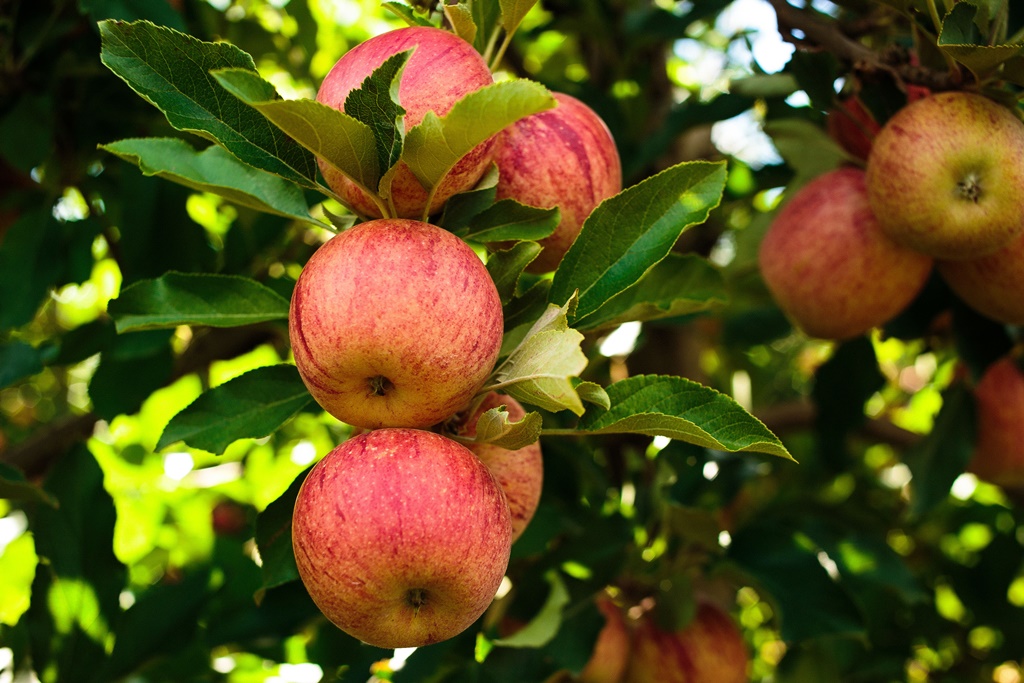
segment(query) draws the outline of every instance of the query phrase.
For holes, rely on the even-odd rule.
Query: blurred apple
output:
[[[994,320],[1008,324],[1024,325],[1024,234],[992,253],[975,259],[956,261],[937,261],[936,265],[939,273],[953,291],[968,305],[980,313]]]
[[[598,635],[590,658],[578,677],[579,683],[620,683],[623,678],[630,655],[630,636],[622,610],[607,594],[602,593],[595,600],[597,607],[605,618],[605,623]]]
[[[355,89],[391,56],[415,47],[400,76],[398,98],[405,111],[403,128],[407,131],[419,123],[429,110],[443,117],[458,100],[467,94],[494,82],[486,63],[473,46],[451,32],[432,27],[416,26],[393,30],[369,39],[357,45],[343,55],[324,79],[317,94],[317,101],[344,112],[344,103],[350,92]],[[492,137],[463,157],[442,181],[431,201],[428,214],[436,213],[452,195],[472,188],[491,164],[496,138]],[[428,199],[427,192],[404,163],[400,163],[391,185],[391,194],[398,217],[421,218]],[[320,162],[321,171],[329,186],[355,210],[365,216],[381,217],[381,211],[369,196],[352,181],[328,164]]]
[[[894,243],[882,232],[868,202],[864,172],[858,168],[846,167],[823,174],[798,190],[782,207],[774,219],[760,245],[759,263],[766,286],[779,306],[801,330],[813,337],[842,340],[858,336],[892,319],[911,302],[926,282],[932,267],[931,257]]]
[[[238,536],[252,531],[249,516],[245,507],[236,501],[229,499],[223,499],[216,503],[211,512],[212,527],[215,535],[220,536]]]
[[[873,144],[873,138],[879,131],[881,127],[856,95],[843,100],[834,109],[830,111],[826,120],[826,129],[830,136],[847,152],[854,158],[862,161],[866,160]]]
[[[1024,377],[1016,357],[1007,356],[990,365],[983,374],[975,388],[977,427],[976,447],[967,469],[983,480],[1011,489],[1024,489]]]
[[[510,551],[511,524],[507,504],[499,485],[482,462],[461,444],[433,432],[408,429],[382,429],[363,433],[344,442],[314,466],[301,486],[295,504],[292,523],[292,542],[299,574],[312,599],[329,620],[355,638],[381,648],[419,647],[451,638],[468,628],[491,603],[507,568]]]
[[[624,683],[746,683],[749,660],[749,654],[741,632],[729,614],[716,604],[702,599],[698,604],[694,619],[681,630],[673,632],[663,630],[648,616],[641,618],[633,634],[631,655]]]
[[[981,95],[964,92],[945,92],[906,105],[890,119],[876,137],[867,165],[867,185],[870,202],[884,232],[897,242],[937,258],[959,260],[979,257],[999,249],[1024,231],[1024,124],[1007,108]]]
[[[512,542],[520,537],[535,513],[541,496],[543,479],[543,462],[539,441],[523,448],[513,451],[491,444],[472,444],[468,447],[485,463],[502,487],[509,504],[512,523]],[[517,422],[525,416],[526,412],[516,400],[508,396],[491,392],[485,398],[473,415],[457,430],[460,435],[472,438],[476,435],[476,427],[480,416],[486,411],[504,405],[510,422]]]
[[[358,427],[425,427],[442,422],[463,408],[480,388],[492,370],[500,348],[503,331],[503,315],[499,295],[490,275],[473,250],[456,236],[434,225],[403,219],[382,219],[356,225],[332,238],[315,252],[303,269],[293,291],[289,319],[289,330],[295,361],[303,381],[320,405],[339,420]]]
[[[558,104],[555,108],[521,119],[507,129],[494,157],[500,173],[497,188],[497,199],[511,198],[523,204],[544,208],[560,207],[561,219],[554,233],[540,242],[544,249],[528,268],[531,272],[545,272],[554,270],[579,233],[583,223],[597,205],[622,190],[621,163],[614,140],[605,122],[586,104],[564,93],[553,93]]]

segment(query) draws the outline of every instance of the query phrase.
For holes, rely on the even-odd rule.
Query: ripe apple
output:
[[[630,653],[630,636],[622,611],[607,594],[602,593],[595,600],[597,607],[605,618],[605,623],[598,635],[590,658],[578,677],[579,683],[620,683],[625,672]]]
[[[1011,489],[1024,489],[1024,377],[1015,357],[1007,356],[991,364],[983,374],[975,388],[977,431],[975,450],[967,469],[983,480]]]
[[[993,252],[1024,232],[1024,148],[1024,125],[1009,109],[981,95],[963,92],[944,92],[913,102],[896,113],[877,135],[867,163],[867,185],[870,202],[884,232],[899,243],[938,258],[956,260],[974,258]]]
[[[544,208],[560,207],[561,219],[554,233],[540,241],[544,251],[528,266],[531,272],[547,272],[555,269],[579,233],[584,221],[598,204],[622,189],[621,163],[614,140],[605,122],[587,105],[565,93],[553,93],[558,103],[555,108],[523,118],[508,128],[496,151],[494,160],[499,170],[497,199],[511,198],[523,204]]]
[[[749,655],[742,634],[729,614],[716,604],[706,600],[700,600],[694,620],[681,630],[674,632],[663,630],[649,617],[641,618],[633,634],[631,655],[624,683],[746,683]]]
[[[513,451],[491,444],[472,444],[468,447],[485,463],[502,487],[509,504],[512,522],[512,542],[520,537],[536,511],[542,491],[543,473],[542,452],[538,441],[523,448]],[[516,400],[508,396],[490,392],[477,409],[457,430],[458,434],[471,438],[475,436],[478,419],[485,411],[504,405],[511,422],[520,421],[527,413]]]
[[[880,131],[881,127],[860,100],[854,95],[841,101],[835,108],[830,111],[826,120],[826,129],[831,138],[853,157],[862,161],[866,160],[872,147],[874,136]]]
[[[1024,234],[990,254],[973,259],[960,261],[936,261],[937,270],[948,285],[965,303],[980,313],[996,321],[1014,325],[1024,325]]]
[[[451,32],[432,27],[416,26],[393,30],[360,43],[344,54],[324,79],[317,94],[317,101],[343,111],[346,97],[391,56],[415,47],[400,76],[398,98],[405,111],[403,128],[407,131],[420,122],[429,110],[443,117],[460,98],[493,82],[493,77],[486,63],[473,46]],[[472,188],[491,164],[496,137],[492,137],[463,157],[442,181],[432,200],[428,213],[436,213],[451,195]],[[427,192],[404,163],[400,163],[390,188],[398,217],[421,218],[428,198]],[[320,169],[328,185],[356,211],[365,216],[381,217],[380,209],[363,190],[333,167],[321,161]]]
[[[765,284],[780,307],[800,329],[810,336],[838,340],[856,337],[888,321],[905,308],[921,289],[928,278],[933,262],[930,257],[895,243],[883,234],[868,203],[864,172],[858,168],[844,167],[824,174],[802,187],[783,206],[772,222],[760,245],[759,262]]]
[[[341,444],[315,465],[300,487],[293,512],[292,543],[299,574],[312,599],[329,620],[355,638],[381,648],[418,647],[448,639],[467,629],[491,603],[507,568],[510,552],[511,523],[504,493],[485,465],[464,446],[437,433],[410,429],[382,429],[362,433]]]
[[[298,279],[290,302],[289,329],[296,365],[311,394],[325,410],[343,422],[362,428],[397,427],[427,427],[449,418],[465,406],[490,374],[501,346],[503,317],[499,294],[483,263],[464,241],[437,226],[405,219],[381,219],[356,225],[325,242],[308,261]]]

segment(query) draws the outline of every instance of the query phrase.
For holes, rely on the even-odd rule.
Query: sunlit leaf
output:
[[[552,234],[560,221],[560,212],[558,208],[546,209],[524,205],[511,199],[506,199],[498,202],[473,217],[469,224],[468,229],[462,236],[469,240],[482,243],[490,243],[517,240],[540,240]]]
[[[292,514],[297,496],[303,482],[308,474],[307,469],[297,477],[283,494],[267,506],[265,510],[258,515],[256,525],[256,541],[262,562],[261,569],[263,580],[260,590],[256,597],[260,601],[266,590],[300,579],[293,551],[291,529]]]
[[[518,450],[536,442],[540,437],[543,418],[538,412],[529,412],[522,419],[510,423],[508,410],[503,405],[486,411],[477,419],[475,441],[483,443],[489,443],[510,450]]]
[[[504,647],[533,648],[542,647],[553,639],[561,626],[564,610],[570,601],[570,595],[560,575],[555,570],[549,570],[544,577],[550,587],[548,597],[538,613],[521,629],[507,637],[494,640],[493,645]]]

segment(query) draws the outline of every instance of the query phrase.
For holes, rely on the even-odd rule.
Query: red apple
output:
[[[800,189],[783,206],[774,219],[760,245],[759,262],[765,283],[776,302],[798,327],[810,336],[838,340],[856,337],[888,321],[904,309],[922,288],[933,265],[930,257],[895,243],[882,232],[868,202],[864,171],[848,167],[835,170],[818,177]]]
[[[1015,357],[1004,357],[988,367],[975,388],[977,427],[976,447],[967,469],[983,480],[1008,488],[1024,489],[1024,375]]]
[[[614,140],[604,121],[584,103],[564,93],[554,93],[558,103],[555,108],[521,119],[507,129],[494,157],[499,170],[497,199],[510,198],[527,205],[545,208],[560,207],[561,220],[554,233],[540,241],[544,251],[528,267],[534,273],[554,270],[579,233],[584,221],[598,204],[622,189],[621,163]]]
[[[358,427],[425,427],[444,421],[463,408],[482,386],[497,359],[503,332],[503,316],[499,294],[483,263],[465,242],[437,226],[405,219],[381,219],[357,225],[333,237],[316,251],[301,272],[291,299],[289,329],[295,361],[303,381],[320,405],[339,420]]]
[[[908,104],[890,119],[876,137],[867,165],[867,184],[870,203],[884,232],[901,244],[942,259],[959,260],[979,257],[993,252],[1024,232],[1024,133],[1024,124],[1007,108],[981,95],[963,92],[944,92]]]
[[[473,46],[451,32],[431,27],[416,26],[398,29],[377,36],[357,45],[343,55],[322,82],[316,99],[320,102],[343,111],[346,97],[391,56],[415,47],[400,76],[398,99],[405,111],[404,126],[406,132],[420,122],[429,110],[443,117],[460,98],[493,82],[493,77],[486,63]],[[456,164],[442,181],[431,202],[428,213],[436,213],[451,195],[473,188],[491,163],[496,137],[479,145]],[[400,163],[390,189],[398,217],[421,218],[428,198],[427,192],[404,163]],[[365,192],[329,164],[321,162],[320,168],[328,185],[356,211],[365,216],[381,217],[381,211]]]
[[[711,601],[701,600],[693,621],[680,631],[672,632],[663,630],[649,617],[641,618],[633,634],[631,655],[624,683],[746,683],[749,654],[741,632],[729,614]]]
[[[292,542],[299,574],[312,599],[329,620],[355,638],[381,648],[418,647],[448,639],[467,629],[491,603],[507,568],[510,551],[511,526],[507,502],[499,486],[484,464],[462,445],[434,432],[406,429],[380,429],[360,434],[337,447],[313,468],[301,486],[295,504],[292,523]]]
[[[839,105],[829,113],[826,122],[826,129],[830,136],[847,152],[853,157],[862,161],[866,160],[873,144],[873,138],[879,131],[881,127],[856,95],[841,101]]]
[[[958,261],[936,261],[937,269],[952,290],[968,305],[985,316],[1007,324],[1024,325],[1024,235],[1016,238],[1007,245],[990,254],[974,259]]]
[[[512,522],[513,542],[520,537],[536,511],[542,491],[543,473],[542,452],[538,441],[523,448],[513,451],[491,444],[472,444],[468,447],[485,463],[502,487],[509,504]],[[458,430],[459,435],[475,437],[478,418],[486,411],[504,405],[510,422],[517,422],[525,416],[526,412],[516,400],[508,396],[490,392],[473,414]]]
[[[607,594],[601,593],[596,600],[596,605],[605,618],[605,624],[600,631],[590,658],[578,677],[579,683],[621,683],[630,657],[630,636],[622,611]]]

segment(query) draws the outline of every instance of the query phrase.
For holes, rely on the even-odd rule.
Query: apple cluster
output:
[[[935,267],[956,294],[982,314],[1008,324],[1024,323],[1024,280],[1018,276],[1024,266],[1024,126],[1008,108],[977,93],[949,92],[915,96],[880,128],[869,146],[850,140],[850,127],[843,128],[848,147],[861,155],[867,148],[866,167],[843,167],[822,175],[800,188],[778,212],[760,246],[759,260],[764,280],[774,298],[799,328],[814,337],[840,340],[859,336],[891,320],[915,298]],[[852,105],[846,109],[851,119],[864,123],[865,115]]]
[[[621,190],[621,166],[611,133],[594,111],[568,95],[556,94],[557,107],[525,118],[477,146],[453,167],[435,191],[429,194],[403,161],[391,170],[389,203],[395,215],[381,215],[382,206],[354,181],[324,162],[320,167],[326,183],[363,220],[324,243],[307,262],[295,286],[290,305],[289,331],[297,369],[313,397],[325,411],[357,431],[315,465],[302,483],[293,512],[292,544],[300,577],[318,608],[339,628],[362,641],[383,648],[416,647],[448,639],[469,627],[490,605],[507,569],[511,544],[522,534],[538,506],[544,470],[539,442],[515,451],[475,441],[478,420],[489,411],[503,411],[509,423],[523,419],[526,411],[514,398],[485,389],[499,355],[505,330],[501,297],[483,261],[467,242],[422,217],[436,215],[453,195],[473,189],[493,163],[499,171],[497,196],[540,208],[561,207],[561,220],[531,268],[541,272],[554,270],[595,205]],[[346,98],[391,56],[414,48],[401,73],[397,92],[406,127],[417,125],[429,111],[442,117],[467,94],[494,82],[490,69],[471,44],[443,29],[419,26],[390,31],[351,48],[325,77],[316,99],[344,111]]]

